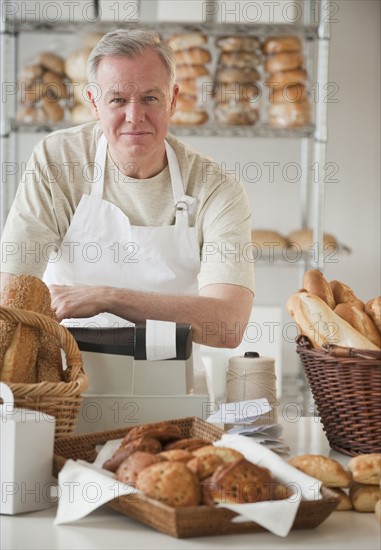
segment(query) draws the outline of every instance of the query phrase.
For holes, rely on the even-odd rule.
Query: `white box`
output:
[[[83,365],[89,380],[88,394],[155,395],[170,395],[189,394],[193,389],[193,362],[192,355],[186,360],[137,360],[130,356],[82,351]]]
[[[157,421],[162,421],[184,417],[196,416],[205,419],[210,413],[210,406],[208,395],[204,394],[178,395],[129,395],[95,395],[85,394],[81,405],[75,430],[76,434],[95,432],[120,428],[129,428],[139,424]]]
[[[10,515],[44,509],[49,507],[52,503],[50,492],[52,486],[56,485],[52,475],[55,423],[54,417],[38,411],[13,408],[13,395],[9,387],[5,383],[0,383],[0,394],[3,400],[3,405],[0,405],[0,432],[1,486],[0,513]]]

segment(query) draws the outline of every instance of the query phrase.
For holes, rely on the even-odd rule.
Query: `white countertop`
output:
[[[15,516],[0,516],[0,546],[1,550],[56,549],[60,550],[135,549],[222,549],[226,548],[243,549],[336,549],[354,549],[379,550],[381,537],[380,526],[374,513],[342,512],[334,512],[316,529],[291,531],[286,539],[267,533],[259,533],[204,537],[188,539],[176,539],[153,530],[104,506],[87,517],[75,523],[58,526],[53,525],[56,508]],[[308,452],[329,455],[346,465],[349,458],[330,450],[319,420],[313,417],[303,418],[296,418],[290,414],[288,418],[281,420],[284,427],[284,439],[291,448],[293,455]]]

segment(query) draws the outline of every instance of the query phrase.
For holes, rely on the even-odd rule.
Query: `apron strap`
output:
[[[175,206],[174,208],[174,212],[176,219],[176,223],[188,224],[188,212],[195,201],[194,198],[186,195],[178,161],[177,156],[172,146],[165,139],[165,144],[169,170]]]
[[[92,183],[91,196],[98,196],[101,198],[103,197],[104,183],[104,177],[106,164],[107,152],[107,141],[103,133],[102,134],[97,147],[94,165],[94,170],[93,179]]]

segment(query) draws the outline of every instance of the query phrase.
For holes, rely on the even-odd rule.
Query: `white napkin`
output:
[[[212,443],[217,446],[229,447],[242,453],[246,459],[254,463],[268,468],[276,479],[287,485],[294,491],[295,495],[286,500],[243,504],[222,504],[218,506],[230,509],[239,515],[232,520],[235,522],[252,520],[278,536],[286,536],[291,528],[300,503],[301,499],[314,500],[321,498],[320,492],[321,482],[304,474],[288,464],[284,460],[268,449],[244,436],[238,435],[224,434],[221,439]],[[102,505],[119,496],[130,495],[132,499],[139,491],[134,487],[127,484],[123,484],[115,480],[112,473],[100,467],[108,459],[119,446],[121,440],[114,440],[106,443],[101,449],[95,462],[91,464],[81,460],[67,460],[58,477],[59,489],[59,501],[55,521],[56,525],[73,522],[84,517]]]
[[[261,417],[261,415],[268,413],[271,409],[271,406],[266,398],[263,398],[255,400],[246,400],[237,402],[225,403],[221,403],[218,411],[207,418],[207,423],[242,424],[253,423]]]
[[[320,492],[321,482],[301,472],[287,463],[275,453],[252,440],[244,436],[235,434],[223,434],[221,439],[213,443],[216,446],[231,448],[243,454],[245,458],[255,464],[268,468],[271,472],[274,478],[288,486],[295,494],[285,500],[242,504],[222,504],[218,506],[230,509],[240,515],[232,521],[243,521],[251,520],[279,536],[287,536],[292,526],[301,500],[316,500],[322,498]]]

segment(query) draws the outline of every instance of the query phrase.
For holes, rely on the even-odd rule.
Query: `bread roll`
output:
[[[180,93],[179,93],[177,97],[176,104],[176,109],[178,109],[181,111],[193,111],[197,109],[197,100],[196,96]]]
[[[173,450],[169,450],[160,452],[158,456],[162,457],[163,460],[166,460],[172,462],[179,462],[188,463],[193,457],[192,453],[190,451],[183,449],[171,449]]]
[[[307,98],[307,94],[305,84],[289,84],[282,87],[269,87],[269,103],[293,103],[308,99]]]
[[[76,50],[66,59],[65,64],[65,71],[68,77],[74,82],[80,82],[86,80],[87,61],[92,50],[92,47],[87,47]]]
[[[140,471],[149,466],[166,460],[158,454],[153,454],[148,452],[142,451],[136,451],[122,462],[117,469],[115,473],[115,478],[119,481],[123,483],[135,483],[138,475]]]
[[[329,284],[320,270],[311,269],[305,272],[303,276],[303,287],[309,292],[317,296],[327,303],[327,304],[331,309],[335,309],[335,302],[333,294],[331,288]]]
[[[46,116],[43,110],[35,105],[29,106],[25,105],[21,105],[18,109],[17,114],[17,121],[23,123],[29,124],[34,123],[42,123],[46,122]]]
[[[19,75],[19,82],[24,83],[26,88],[28,88],[34,84],[38,80],[42,77],[43,71],[43,67],[38,64],[25,65]]]
[[[352,480],[350,473],[337,461],[335,459],[318,454],[306,454],[293,457],[287,462],[293,466],[303,472],[323,482],[326,486],[344,488],[350,487]]]
[[[186,465],[180,462],[163,462],[149,466],[138,473],[136,483],[140,490],[149,497],[157,500],[173,507],[196,506],[200,504],[200,492],[198,480],[191,470],[188,469]]]
[[[208,116],[207,112],[201,110],[189,111],[182,111],[178,108],[172,116],[170,120],[172,124],[185,125],[199,125],[203,124],[208,120]]]
[[[348,468],[352,473],[354,481],[363,484],[380,485],[381,475],[381,453],[370,453],[368,454],[364,454],[351,458],[348,464]]]
[[[250,69],[255,68],[260,64],[260,59],[258,55],[253,51],[237,51],[227,52],[223,51],[220,55],[218,62],[218,65],[229,67],[233,67],[243,69]]]
[[[290,315],[299,327],[301,333],[307,336],[315,348],[321,348],[325,344],[333,344],[345,347],[351,347],[361,349],[378,350],[380,349],[333,311],[325,302],[318,297],[308,292],[300,292],[292,295],[287,302],[287,309]]]
[[[139,451],[155,454],[159,453],[162,449],[162,444],[156,439],[145,435],[125,444],[121,444],[115,451],[112,456],[103,463],[102,468],[112,472],[116,472],[120,466],[125,460],[136,452]]]
[[[93,120],[93,116],[91,112],[90,107],[83,104],[75,104],[70,111],[70,115],[71,121],[74,125],[81,124],[88,122]]]
[[[336,304],[345,303],[349,303],[355,305],[359,309],[364,309],[365,307],[364,303],[358,299],[353,290],[347,285],[337,280],[334,280],[329,282],[330,287],[332,291]]]
[[[211,59],[211,55],[209,51],[203,48],[195,47],[184,50],[177,51],[175,54],[176,62],[179,65],[185,64],[196,65],[201,65],[209,63]]]
[[[63,99],[67,99],[68,95],[68,91],[62,77],[51,71],[46,71],[44,74],[42,79],[44,84],[43,89],[43,94],[48,97],[57,99],[58,100]]]
[[[299,38],[295,36],[279,36],[275,37],[270,37],[266,39],[262,45],[262,49],[263,53],[268,54],[274,54],[282,52],[300,52],[302,48],[301,42]]]
[[[260,45],[259,39],[255,37],[249,36],[229,36],[227,37],[219,38],[216,43],[219,48],[225,52],[240,51],[247,51],[251,52],[257,50]]]
[[[185,50],[190,48],[203,46],[207,41],[207,37],[203,33],[199,32],[189,32],[187,33],[182,33],[176,34],[170,37],[167,42],[172,49],[176,52],[180,50]]]
[[[265,70],[269,73],[275,73],[279,71],[288,71],[300,68],[303,64],[303,56],[298,52],[282,52],[270,56],[266,59],[265,64]]]
[[[312,242],[313,234],[312,230],[307,228],[302,228],[304,229],[299,229],[292,232],[288,235],[288,238],[291,243],[294,243],[300,247],[302,251],[311,251],[311,248],[315,243]],[[338,243],[336,239],[333,235],[324,232],[323,239],[323,245],[324,249],[329,249],[330,251],[338,249]]]
[[[41,104],[44,111],[46,115],[51,121],[56,122],[62,121],[64,118],[64,110],[57,100],[51,99],[44,96],[41,100]]]
[[[375,298],[370,300],[366,303],[365,308],[366,313],[370,316],[378,330],[381,335],[381,296],[379,296]]]
[[[251,240],[253,243],[261,248],[269,249],[279,249],[283,250],[287,246],[288,242],[287,238],[286,238],[277,231],[269,230],[256,229],[251,231]]]
[[[207,68],[203,65],[188,65],[184,64],[176,66],[176,77],[179,81],[191,79],[198,78],[202,76],[208,76],[209,72]]]
[[[197,96],[198,89],[197,88],[197,83],[195,79],[194,78],[190,78],[188,79],[184,79],[179,82],[179,93],[188,95]]]
[[[259,86],[254,82],[245,82],[243,83],[237,82],[231,83],[220,83],[216,86],[215,97],[216,102],[221,103],[248,101],[255,107],[258,103],[257,99],[261,92]]]
[[[234,83],[236,82],[241,83],[247,83],[254,82],[260,79],[260,73],[255,69],[240,69],[233,67],[224,67],[218,69],[216,73],[216,83]]]
[[[352,503],[354,509],[359,512],[374,512],[376,504],[381,498],[381,490],[379,486],[358,484],[356,482],[350,489],[349,493]]]
[[[28,106],[32,106],[35,102],[36,103],[40,101],[43,94],[43,85],[41,82],[37,82],[29,88],[21,90],[20,102]]]
[[[280,71],[268,75],[264,82],[271,87],[282,87],[287,86],[291,84],[297,84],[304,83],[307,79],[307,72],[303,69],[293,69],[295,70]]]
[[[292,128],[305,126],[311,123],[311,114],[309,100],[300,100],[302,101],[273,103],[268,106],[268,116],[270,125],[275,128]]]
[[[353,508],[352,502],[348,494],[343,489],[339,488],[334,488],[330,487],[331,492],[333,492],[336,496],[339,501],[338,505],[335,509],[335,511],[345,511],[352,510]]]
[[[345,320],[359,332],[365,336],[378,347],[381,348],[381,336],[373,322],[366,312],[349,303],[340,303],[335,308],[335,313]]]
[[[56,54],[52,52],[42,52],[39,56],[38,62],[46,69],[55,73],[63,77],[65,73],[65,62],[63,58]]]
[[[231,101],[233,102],[220,103],[216,103],[215,108],[215,113],[216,119],[220,124],[233,125],[249,125],[253,124],[258,120],[259,116],[258,110],[248,102],[239,101],[239,102]]]

